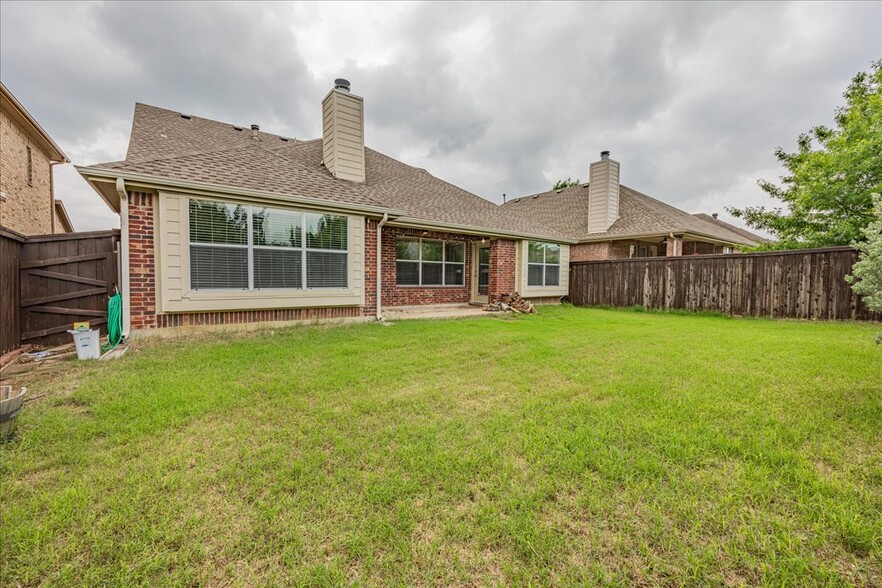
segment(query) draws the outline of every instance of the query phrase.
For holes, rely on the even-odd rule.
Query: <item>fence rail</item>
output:
[[[882,314],[870,311],[845,280],[858,256],[858,252],[848,246],[816,249],[720,255],[644,258],[570,263],[570,299],[574,305],[585,306],[606,305],[624,307],[639,305],[652,309],[680,309],[696,311],[715,311],[733,315],[782,318],[882,320]]]

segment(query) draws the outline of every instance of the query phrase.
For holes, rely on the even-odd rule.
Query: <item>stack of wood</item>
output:
[[[518,292],[505,293],[498,301],[483,306],[483,311],[496,312],[507,312],[509,311],[520,314],[536,314],[537,310],[531,302],[521,297]]]

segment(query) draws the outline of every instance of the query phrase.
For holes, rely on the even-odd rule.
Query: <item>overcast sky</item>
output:
[[[159,3],[0,3],[0,77],[77,165],[123,159],[135,101],[243,125],[259,123],[266,132],[311,139],[320,135],[320,102],[336,76],[350,79],[353,92],[365,98],[366,145],[494,201],[546,190],[560,177],[587,180],[588,166],[606,148],[619,161],[624,184],[692,212],[723,212],[723,207],[771,203],[756,184],[758,178],[774,179],[783,174],[772,153],[777,146],[793,149],[798,134],[817,124],[829,124],[851,77],[882,56],[882,3],[555,3],[359,4]],[[78,231],[117,226],[119,221],[69,165],[56,170],[56,196],[63,199]]]

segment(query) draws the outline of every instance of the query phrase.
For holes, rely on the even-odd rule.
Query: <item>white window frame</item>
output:
[[[465,264],[467,249],[465,241],[434,239],[428,238],[410,237],[402,235],[396,237],[396,287],[465,287]],[[418,264],[418,284],[398,284],[398,277],[397,266],[398,262],[413,263]],[[419,260],[397,258],[397,244],[399,240],[414,242],[418,242]],[[434,264],[441,264],[441,284],[423,284],[423,263]],[[424,241],[430,242],[441,243],[442,255],[442,261],[423,261],[422,256],[423,249],[422,245]],[[446,284],[446,265],[462,265],[462,270],[463,282],[460,284]],[[452,244],[461,245],[463,249],[463,262],[446,261],[446,248],[448,243]]]
[[[560,287],[561,277],[561,263],[562,249],[561,245],[554,243],[534,241],[528,241],[526,255],[527,263],[527,288],[551,288]],[[547,249],[543,247],[543,262],[529,262],[530,246],[531,243],[546,245],[555,245],[558,249],[558,261],[555,263],[547,263]],[[530,266],[542,266],[542,284],[529,284],[529,270]],[[558,277],[557,284],[547,284],[547,275],[546,268],[550,266],[558,268]]]
[[[205,292],[215,291],[256,292],[274,290],[294,291],[309,290],[336,290],[348,288],[351,281],[349,266],[349,257],[350,253],[348,216],[312,210],[300,210],[269,206],[256,206],[248,204],[190,197],[187,201],[187,246],[190,253],[190,266],[187,270],[192,281],[192,247],[243,248],[247,250],[248,288],[190,288],[194,291]],[[228,205],[242,206],[246,212],[247,231],[246,244],[206,243],[194,242],[190,240],[190,224],[192,220],[189,214],[190,200]],[[277,250],[289,252],[299,252],[301,257],[301,287],[254,288],[254,249],[265,250]],[[255,208],[279,210],[299,214],[301,231],[301,247],[288,247],[254,244],[253,223],[253,212]],[[325,214],[347,218],[346,249],[330,249],[312,248],[307,246],[307,214]],[[345,256],[346,284],[339,286],[309,287],[307,279],[307,252],[317,252],[332,253]]]

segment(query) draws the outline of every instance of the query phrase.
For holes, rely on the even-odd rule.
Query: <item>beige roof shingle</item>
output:
[[[458,226],[522,236],[535,236],[554,241],[570,241],[565,234],[441,180],[422,169],[412,167],[366,147],[366,182],[361,184],[335,178],[322,164],[322,139],[303,141],[262,132],[253,133],[249,127],[242,127],[137,103],[126,160],[93,165],[85,170],[113,170],[172,180],[251,190],[287,196],[319,199],[337,203],[386,208],[405,213],[398,219],[404,222]]]
[[[738,245],[754,245],[759,243],[757,236],[751,234],[745,235],[717,222],[710,222],[622,185],[620,189],[619,217],[607,231],[601,233],[588,231],[588,183],[555,191],[550,191],[511,200],[502,206],[545,225],[554,226],[574,240],[603,240],[622,239],[651,235],[665,235],[669,233],[691,233]]]

